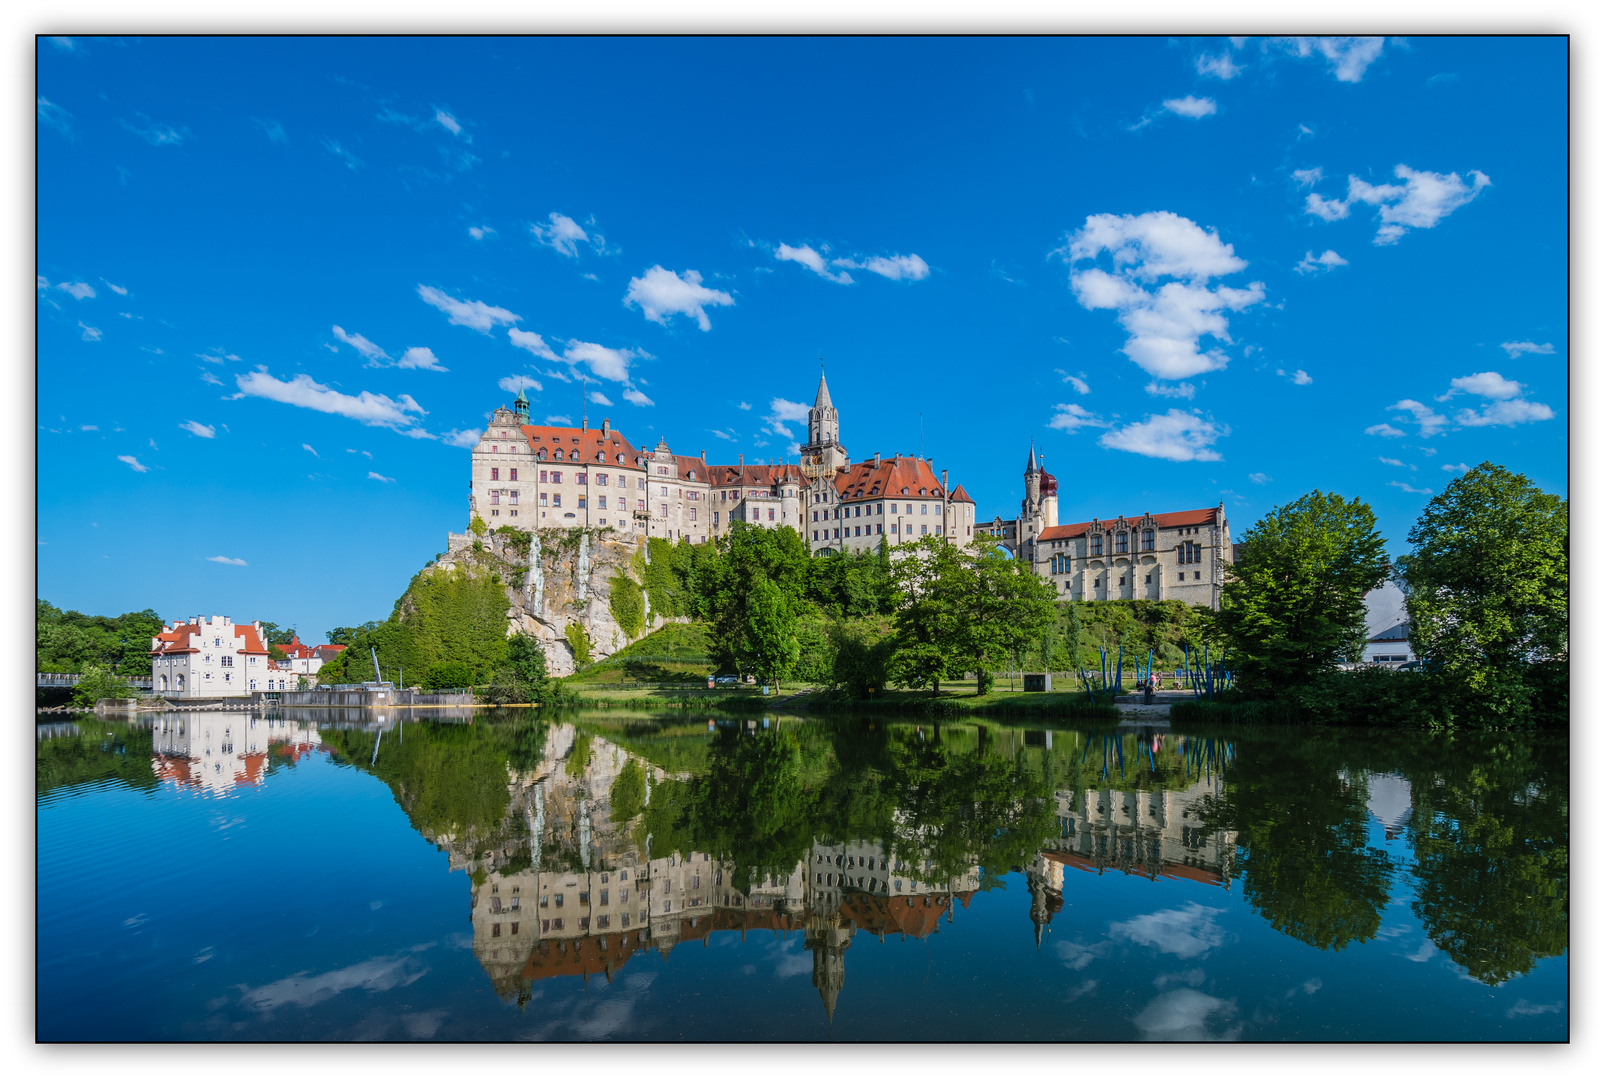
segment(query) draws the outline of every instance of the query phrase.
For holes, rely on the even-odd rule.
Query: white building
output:
[[[1410,645],[1409,638],[1410,620],[1402,590],[1395,582],[1389,581],[1365,595],[1367,636],[1363,657],[1364,663],[1399,664],[1417,659]]]
[[[259,623],[235,625],[227,616],[195,617],[187,623],[176,623],[151,640],[152,688],[156,694],[175,699],[245,697],[256,691],[296,689],[297,675],[271,664]]]

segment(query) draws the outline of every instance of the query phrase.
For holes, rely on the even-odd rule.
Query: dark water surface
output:
[[[655,1039],[770,1040],[1558,1040],[1568,1037],[1568,745],[1554,736],[1439,736],[1391,731],[1127,731],[767,717],[753,722],[675,716],[480,710],[406,717],[286,710],[39,725],[38,762],[38,1033],[45,1040]]]

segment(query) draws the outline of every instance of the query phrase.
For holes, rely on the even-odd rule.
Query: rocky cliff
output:
[[[437,561],[437,567],[475,574],[498,573],[506,589],[508,636],[522,631],[542,642],[550,674],[560,676],[573,673],[581,661],[603,659],[669,621],[651,612],[639,584],[648,556],[646,543],[608,530],[574,528],[510,532],[448,534],[448,552]]]

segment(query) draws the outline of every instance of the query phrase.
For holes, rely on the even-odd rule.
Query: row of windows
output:
[[[597,486],[610,486],[610,473],[590,473],[577,471],[573,474],[573,482],[582,486],[593,483]],[[564,483],[564,475],[562,471],[554,470],[539,470],[539,479],[540,483]],[[509,468],[507,480],[511,482],[518,482],[518,468]],[[490,469],[490,481],[501,481],[499,466]],[[618,476],[616,486],[628,487],[629,476]],[[646,479],[637,477],[637,490],[644,490],[646,486]]]
[[[1118,532],[1114,535],[1112,545],[1113,554],[1124,554],[1129,553],[1131,543],[1136,543],[1137,533]],[[1144,529],[1141,535],[1141,550],[1147,552],[1155,551],[1156,534],[1154,529]],[[1090,554],[1098,557],[1104,553],[1104,536],[1095,535],[1090,538]]]
[[[822,531],[826,540],[843,538],[844,534],[848,538],[863,536],[882,535],[886,527],[878,523],[873,526],[865,525],[813,531],[813,538],[816,542],[821,539]],[[902,534],[912,536],[914,532],[914,526],[909,524],[902,527]],[[920,524],[919,529],[920,535],[928,535],[930,527],[926,524]],[[899,524],[893,523],[890,527],[890,533],[899,534]],[[942,535],[942,528],[939,524],[935,529],[935,535]]]
[[[872,506],[862,505],[839,507],[832,511],[814,511],[812,520],[819,521],[821,512],[825,514],[826,519],[834,518],[883,515],[887,512],[884,508],[884,504],[876,504]],[[922,515],[930,515],[930,504],[920,504],[918,512]],[[905,504],[904,514],[914,515],[914,504]],[[897,504],[893,503],[889,512],[894,515],[898,513]]]

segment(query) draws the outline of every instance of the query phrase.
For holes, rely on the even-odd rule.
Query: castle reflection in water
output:
[[[858,934],[922,939],[955,920],[982,884],[977,865],[952,878],[933,880],[929,862],[902,862],[884,841],[818,839],[789,873],[755,875],[744,889],[734,885],[740,868],[702,852],[653,853],[650,835],[639,843],[630,823],[614,823],[609,793],[632,754],[599,736],[592,737],[580,768],[570,768],[577,730],[566,723],[550,729],[540,767],[510,779],[511,815],[527,824],[500,844],[458,843],[451,837],[431,837],[450,855],[452,868],[470,872],[473,950],[502,998],[525,1002],[538,981],[564,975],[612,979],[635,955],[654,948],[666,957],[677,947],[722,933],[800,935],[813,957],[813,982],[830,1017],[846,976],[846,954]],[[1062,906],[1066,873],[1120,872],[1148,877],[1179,877],[1228,888],[1235,833],[1203,830],[1191,807],[1202,796],[1217,791],[1218,773],[1181,790],[1130,792],[1109,789],[1056,792],[1060,832],[1025,869],[1036,943]],[[634,756],[650,787],[672,778],[661,769]]]

